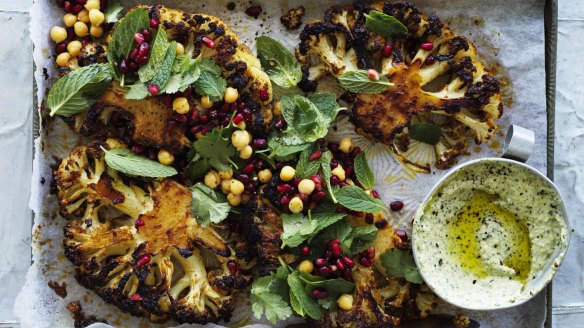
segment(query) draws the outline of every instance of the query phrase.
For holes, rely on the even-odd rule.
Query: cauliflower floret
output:
[[[352,118],[358,132],[372,139],[389,144],[397,159],[407,166],[417,171],[430,172],[432,165],[442,170],[456,164],[456,157],[466,152],[470,140],[480,143],[487,142],[494,134],[497,127],[495,122],[502,114],[499,84],[478,60],[477,50],[466,38],[457,35],[437,18],[433,16],[426,16],[407,1],[378,1],[370,4],[357,4],[353,7],[334,6],[326,12],[324,22],[316,21],[307,25],[301,35],[301,41],[297,50],[297,56],[302,65],[304,76],[300,86],[307,91],[315,90],[319,81],[327,74],[337,77],[345,71],[352,69],[375,69],[386,76],[394,86],[385,92],[377,94],[356,94]],[[461,138],[444,137],[435,147],[435,156],[424,156],[420,160],[418,152],[404,146],[403,140],[409,140],[407,127],[411,125],[414,117],[438,114],[453,122],[457,122],[472,132]],[[364,15],[371,10],[381,11],[398,19],[408,28],[406,36],[396,36],[391,40],[367,30]],[[428,41],[431,45],[421,46]],[[426,162],[419,162],[431,158]]]
[[[171,318],[179,322],[198,323],[216,322],[227,317],[234,309],[238,291],[248,285],[249,279],[240,268],[246,264],[237,259],[224,239],[211,227],[200,227],[191,215],[190,207],[192,200],[191,192],[185,187],[169,179],[139,185],[135,179],[123,178],[106,164],[101,148],[107,144],[94,143],[88,147],[80,146],[71,153],[54,173],[62,214],[71,221],[65,228],[65,256],[76,266],[77,277],[81,284],[93,290],[105,300],[136,316],[147,316],[153,321],[161,321]]]
[[[280,19],[281,23],[285,26],[287,30],[292,30],[296,29],[302,25],[302,18],[305,13],[305,9],[302,5],[297,8],[293,8],[289,10],[286,14],[281,16]]]

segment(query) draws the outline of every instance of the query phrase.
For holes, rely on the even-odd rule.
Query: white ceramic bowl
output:
[[[498,158],[485,158],[467,162],[454,168],[446,175],[436,183],[420,205],[414,219],[412,242],[415,260],[422,276],[429,287],[442,299],[461,308],[473,310],[491,310],[512,307],[526,302],[542,290],[551,280],[563,259],[566,252],[569,239],[567,216],[567,212],[558,189],[548,178],[528,165],[513,160]],[[537,272],[534,279],[528,279],[515,297],[509,297],[507,290],[498,290],[498,286],[494,286],[488,282],[468,284],[465,279],[453,279],[465,269],[458,267],[448,269],[438,263],[438,259],[433,256],[437,253],[437,249],[443,249],[446,257],[447,242],[453,243],[445,238],[440,238],[432,242],[421,236],[428,236],[428,226],[422,227],[421,218],[428,205],[436,195],[439,189],[453,179],[457,179],[455,175],[463,169],[467,170],[473,167],[488,162],[521,167],[526,170],[527,174],[532,174],[534,178],[539,179],[545,184],[549,185],[559,198],[559,204],[565,225],[561,230],[561,242],[552,252],[542,269]],[[477,279],[489,279],[488,276]]]

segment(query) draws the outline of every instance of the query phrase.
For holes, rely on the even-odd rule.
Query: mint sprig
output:
[[[345,207],[351,210],[356,211],[370,213],[376,213],[385,210],[385,205],[382,201],[367,194],[364,190],[353,185],[349,185],[339,189],[335,192],[335,196],[338,202]]]
[[[160,178],[172,176],[178,173],[175,168],[174,168],[135,154],[130,150],[126,148],[119,148],[108,150],[101,148],[105,153],[105,160],[108,166],[120,172],[130,175],[154,178]]]
[[[369,165],[368,164],[365,153],[361,151],[357,156],[354,161],[354,168],[357,179],[361,184],[364,188],[369,190],[373,189],[374,183],[374,176]]]
[[[277,41],[267,36],[261,36],[256,39],[257,52],[263,69],[268,75],[271,81],[283,88],[290,88],[295,87],[302,78],[302,73],[300,65],[293,54],[281,44]]]
[[[166,32],[163,28],[159,28],[155,33],[152,44],[149,58],[147,63],[138,70],[140,81],[145,82],[151,81],[155,77],[159,70],[162,64],[165,59],[167,52],[170,46]]]
[[[227,84],[225,80],[219,76],[215,75],[207,70],[203,70],[200,76],[194,84],[196,92],[201,95],[207,95],[210,99],[212,101],[216,102],[222,99],[227,86]]]
[[[383,75],[379,75],[379,79],[377,80],[372,79],[365,70],[355,70],[353,71],[347,71],[343,73],[338,77],[338,81],[345,90],[355,93],[376,94],[384,92],[394,85],[393,83],[389,82],[388,78]]]
[[[402,249],[393,248],[393,249],[387,251],[380,256],[381,263],[388,275],[398,278],[405,278],[407,281],[418,284],[422,284],[423,280],[417,268],[411,251]]]
[[[119,79],[119,73],[117,73],[117,63],[128,57],[130,53],[135,46],[134,34],[148,27],[150,19],[148,12],[142,8],[136,8],[132,10],[123,18],[118,22],[112,35],[107,51],[108,62],[113,66],[116,71],[116,75]]]
[[[371,31],[384,36],[390,40],[395,36],[401,36],[407,34],[408,30],[406,26],[402,24],[399,20],[394,17],[381,12],[372,10],[368,14],[364,14],[366,21],[366,27]]]

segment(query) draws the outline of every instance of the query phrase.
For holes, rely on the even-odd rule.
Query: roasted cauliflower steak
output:
[[[304,73],[300,86],[306,91],[313,91],[321,79],[328,75],[338,77],[345,72],[360,69],[374,69],[386,76],[394,86],[379,94],[354,94],[352,119],[357,132],[371,139],[390,145],[397,158],[407,166],[417,171],[430,172],[432,165],[444,170],[455,164],[457,155],[465,154],[472,139],[477,143],[487,142],[494,134],[497,127],[495,121],[503,114],[499,84],[478,59],[477,50],[469,40],[462,36],[458,35],[436,17],[425,15],[409,2],[401,1],[378,1],[371,4],[359,0],[353,7],[335,6],[326,11],[324,21],[314,21],[304,27],[296,54]],[[367,29],[364,15],[372,10],[379,11],[394,17],[407,27],[408,33],[390,40]],[[408,128],[413,124],[434,124],[441,128],[442,136],[436,144],[423,143],[410,137]]]
[[[150,17],[159,20],[161,28],[165,29],[169,39],[183,44],[187,52],[194,58],[201,57],[211,60],[222,68],[222,76],[227,82],[228,86],[238,89],[241,99],[252,112],[254,125],[249,130],[264,130],[269,127],[272,120],[272,86],[268,76],[262,71],[260,62],[252,53],[249,48],[241,43],[231,29],[217,17],[198,13],[193,14],[159,5],[149,6],[143,5],[138,6],[148,11]],[[167,123],[173,118],[173,110],[163,104],[159,97],[151,97],[140,100],[125,100],[123,89],[115,83],[88,111],[77,116],[69,121],[76,131],[85,136],[108,134],[108,124],[113,113],[117,112],[128,121],[131,127],[130,137],[133,142],[149,147],[161,148],[179,154],[191,141],[185,135],[185,130],[179,126],[170,133],[167,132]],[[215,45],[211,48],[204,45],[201,39],[205,37],[213,41]],[[268,95],[262,97],[262,92]]]
[[[145,183],[123,176],[107,165],[102,147],[107,147],[106,143],[95,142],[89,146],[80,146],[64,159],[54,173],[62,216],[70,221],[64,229],[65,256],[74,264],[78,281],[86,287],[93,290],[106,301],[135,316],[144,316],[153,321],[175,320],[181,323],[201,323],[216,322],[229,317],[234,308],[239,290],[247,286],[250,278],[241,271],[229,269],[238,262],[227,242],[210,226],[206,227],[198,225],[190,210],[192,199],[189,189],[169,179]]]

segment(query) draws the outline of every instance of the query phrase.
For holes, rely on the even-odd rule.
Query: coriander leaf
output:
[[[302,316],[307,315],[311,318],[316,320],[320,320],[322,316],[322,311],[316,300],[310,297],[306,294],[305,289],[301,280],[300,279],[298,271],[295,271],[288,276],[287,280],[290,287],[290,300],[292,307],[296,313]]]
[[[149,83],[156,84],[161,90],[165,87],[168,82],[172,72],[173,65],[176,55],[176,51],[177,43],[174,41],[172,41],[167,48],[166,54],[155,75]]]
[[[124,9],[119,0],[110,0],[105,10],[104,9],[105,22],[108,23],[113,23],[117,22],[123,9]]]
[[[365,70],[356,70],[352,71],[347,71],[341,74],[338,78],[338,80],[342,87],[348,91],[355,93],[375,94],[384,92],[394,85],[394,84],[390,82],[386,76],[382,75],[379,76],[379,80],[375,80],[371,78]]]
[[[273,324],[280,320],[284,320],[292,314],[292,310],[288,304],[280,294],[274,292],[273,287],[275,281],[280,281],[273,275],[269,275],[255,280],[252,286],[251,293],[252,310],[256,318],[260,319],[265,312],[265,314],[267,319]],[[288,289],[285,293],[289,293]]]
[[[222,74],[222,68],[216,64],[211,60],[207,58],[200,60],[200,68],[202,72],[206,72],[210,73],[215,76],[221,76]]]
[[[323,116],[327,125],[333,124],[332,123],[341,109],[337,102],[335,94],[330,93],[320,93],[309,96],[308,98],[318,109]]]
[[[348,186],[344,187],[335,192],[335,196],[339,203],[349,209],[355,211],[370,213],[375,213],[381,211],[385,209],[385,205],[381,200],[374,198],[368,194],[362,189],[358,187],[353,185]]]
[[[302,179],[306,179],[317,173],[320,167],[320,158],[310,161],[309,159],[310,155],[317,151],[318,147],[316,144],[311,147],[307,148],[300,153],[299,159],[296,166],[296,172],[295,177]]]
[[[354,168],[357,179],[365,189],[369,190],[373,189],[374,183],[374,176],[367,161],[365,153],[361,151],[357,156],[354,161]]]
[[[192,194],[191,211],[192,215],[200,226],[206,226],[212,223],[219,223],[227,217],[231,208],[230,204],[228,203],[226,199],[220,199],[218,195],[211,189],[201,184],[197,184],[189,188]]]
[[[313,142],[323,137],[327,134],[329,125],[327,121],[316,106],[309,100],[305,97],[298,95],[284,95],[281,99],[282,114],[284,117],[288,125],[288,129],[286,130],[286,134],[297,137],[304,142]]]
[[[144,99],[150,96],[151,95],[147,87],[144,83],[138,82],[127,86],[129,89],[124,96],[126,98],[124,99],[133,100],[139,100]]]
[[[165,59],[167,51],[170,46],[167,36],[166,32],[163,28],[159,28],[153,37],[152,47],[150,53],[148,62],[138,70],[138,74],[141,81],[145,83],[153,79],[156,75],[160,69],[162,64]]]
[[[117,24],[114,31],[112,32],[112,36],[108,46],[107,53],[108,60],[113,67],[117,67],[121,60],[127,58],[132,50],[135,46],[134,34],[148,27],[150,19],[148,12],[142,8],[135,8],[125,15]]]
[[[368,13],[364,14],[366,18],[366,27],[371,31],[384,36],[390,39],[395,36],[399,36],[407,34],[408,30],[406,26],[402,24],[399,20],[392,16],[385,14],[381,12],[372,10]]]
[[[212,101],[216,102],[221,100],[224,94],[225,90],[227,86],[226,81],[222,78],[213,74],[206,70],[202,70],[202,71],[198,79],[194,83],[196,92],[201,95],[207,95]]]
[[[230,158],[236,154],[236,151],[229,141],[222,138],[220,129],[214,129],[201,139],[194,142],[193,147],[200,157],[208,160],[208,164],[215,169],[219,171],[224,171],[229,169],[231,163],[233,163]]]
[[[423,280],[417,268],[411,251],[394,248],[387,251],[380,256],[381,263],[388,275],[399,278],[405,278],[407,281],[418,284],[422,284]]]
[[[49,92],[47,99],[47,105],[50,110],[50,115],[59,115],[68,117],[80,113],[89,109],[104,92],[110,84],[113,78],[111,69],[108,64],[93,64],[75,70],[59,79],[52,87]]]
[[[302,78],[302,73],[300,65],[293,54],[281,44],[277,41],[267,36],[261,36],[256,39],[257,54],[263,69],[268,75],[270,80],[281,87],[286,88],[290,88],[295,87]]]
[[[374,226],[370,225],[368,226],[352,227],[352,230],[346,240],[350,240],[350,245],[345,246],[350,250],[350,254],[355,254],[359,253],[363,251],[373,244],[374,241],[378,233],[378,229]]]
[[[408,129],[409,136],[414,139],[428,144],[434,145],[438,143],[442,135],[441,129],[438,125],[432,124],[426,124],[420,123],[418,124],[412,124]]]
[[[108,166],[116,170],[126,174],[137,176],[156,178],[160,178],[172,176],[178,173],[175,168],[161,164],[160,163],[135,154],[130,150],[126,148],[120,148],[108,150],[101,148],[105,153],[105,160]]]
[[[209,163],[209,159],[198,156],[190,162],[185,169],[185,171],[189,176],[193,180],[203,177],[208,171],[212,169],[212,167]]]
[[[286,246],[291,247],[297,247],[310,237],[314,233],[318,226],[318,222],[314,220],[310,220],[300,213],[290,215],[286,214],[282,214],[281,218],[283,225],[283,232],[281,236],[282,242],[282,249]]]
[[[327,189],[331,198],[333,202],[333,203],[337,203],[338,201],[335,196],[336,188],[334,188],[331,184],[330,179],[332,175],[332,171],[331,170],[330,165],[332,158],[332,153],[329,151],[325,151],[321,156],[321,165],[323,176],[324,179],[327,186]]]

